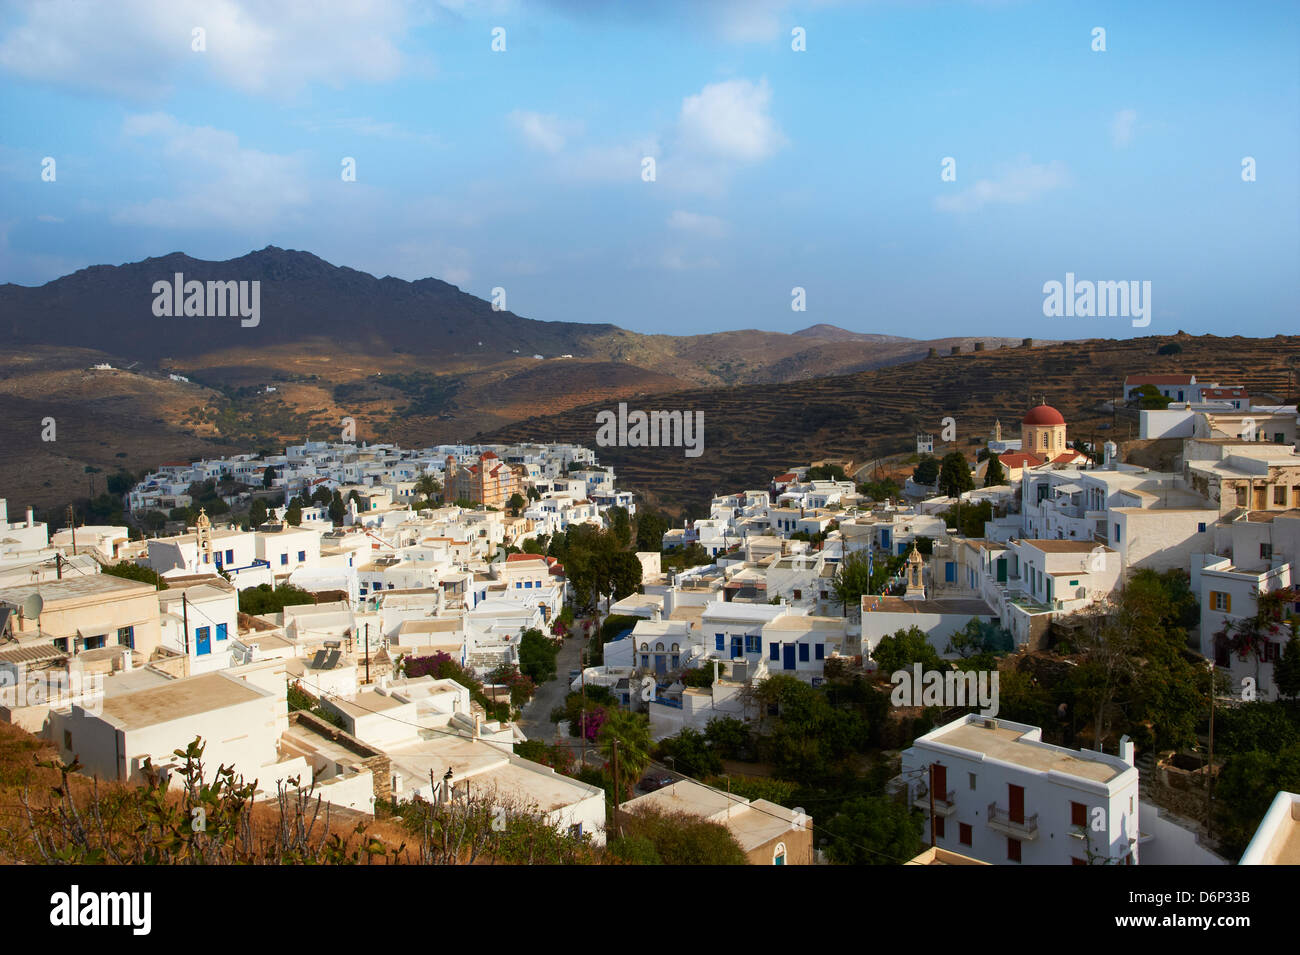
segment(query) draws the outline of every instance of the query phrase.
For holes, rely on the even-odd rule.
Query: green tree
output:
[[[934,670],[946,671],[950,668],[929,643],[925,633],[914,625],[882,638],[879,643],[871,652],[871,657],[877,664],[879,673],[886,676],[899,670],[911,668],[915,663],[921,663],[923,671]]]
[[[612,851],[617,858],[651,859],[645,845],[652,846],[660,862],[665,865],[746,865],[748,861],[746,854],[730,831],[724,825],[682,812],[665,812],[657,807],[647,806],[632,812],[625,812],[620,819],[623,836],[615,838]]]
[[[1296,631],[1293,617],[1292,636],[1287,642],[1280,660],[1275,668],[1274,680],[1280,694],[1284,699],[1293,700],[1300,696],[1300,634]]]
[[[626,508],[619,506],[609,508],[610,531],[618,548],[625,549],[631,544],[632,532],[630,518]]]
[[[249,518],[250,527],[255,528],[266,522],[268,518],[269,514],[266,503],[261,498],[255,498],[250,505]]]
[[[753,747],[752,735],[747,724],[742,720],[732,717],[716,717],[709,720],[705,729],[705,735],[711,747],[725,758],[738,759],[751,752]]]
[[[616,750],[618,765],[618,778],[614,779],[615,785],[627,789],[638,779],[650,760],[651,740],[649,724],[645,715],[621,709],[609,710],[599,734],[599,749],[612,768]]]
[[[826,854],[834,863],[852,865],[882,865],[901,864],[919,855],[923,848],[924,817],[919,811],[881,796],[861,796],[844,802],[838,811],[819,831],[828,838]]]
[[[723,768],[721,757],[711,749],[704,733],[686,727],[674,736],[665,738],[655,748],[655,759],[660,762],[668,763],[676,772],[698,779],[721,772]]]
[[[333,524],[338,525],[342,525],[346,516],[347,510],[341,495],[339,491],[335,490],[330,501],[328,509],[329,516]]]
[[[136,482],[135,477],[128,471],[122,470],[117,473],[109,476],[106,480],[106,485],[108,493],[119,496],[124,495],[129,492]]]
[[[637,516],[636,525],[636,550],[644,552],[658,552],[662,550],[662,539],[669,526],[662,515],[652,512],[640,511]]]
[[[302,508],[295,499],[294,503],[288,507],[285,513],[285,519],[287,523],[295,527],[301,525],[302,517]]]
[[[112,564],[101,564],[102,573],[130,580],[153,584],[159,590],[169,589],[166,581],[156,572],[150,568],[125,561]]]
[[[1156,386],[1151,384],[1145,384],[1140,387],[1135,394],[1140,408],[1146,410],[1157,410],[1166,409],[1171,402],[1171,399],[1161,394]]]
[[[248,614],[269,614],[282,612],[285,606],[315,603],[315,598],[311,593],[289,584],[281,584],[273,588],[267,584],[262,584],[239,592],[239,611]]]
[[[942,460],[938,481],[938,486],[941,493],[951,497],[958,497],[964,492],[974,489],[974,483],[968,462],[961,452],[953,451],[946,455]]]
[[[272,487],[274,481],[277,476],[276,469],[272,466],[265,466],[263,474],[262,485],[264,488],[268,488]]]
[[[922,456],[912,475],[914,483],[929,486],[934,485],[938,479],[940,471],[939,461],[931,455],[927,454]]]
[[[523,632],[518,649],[520,671],[537,685],[556,677],[556,661],[559,649],[555,642],[543,635],[539,629],[531,628]]]
[[[832,588],[837,600],[842,606],[842,613],[847,616],[848,605],[857,605],[862,595],[871,592],[870,560],[866,551],[851,551],[841,561],[832,582]]]
[[[433,501],[443,493],[443,486],[430,474],[423,474],[414,482],[413,493],[419,498]]]
[[[1007,475],[998,455],[999,454],[993,453],[989,455],[988,464],[985,475],[984,487],[993,487],[1007,483]]]
[[[845,481],[849,480],[842,466],[837,464],[825,464],[808,468],[804,478],[808,481]]]
[[[526,505],[526,499],[516,491],[510,497],[507,502],[507,507],[512,515],[517,517]]]

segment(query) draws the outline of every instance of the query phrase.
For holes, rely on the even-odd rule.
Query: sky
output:
[[[177,251],[208,259],[229,259],[269,245],[310,251],[335,264],[406,279],[436,276],[484,299],[503,288],[508,309],[533,319],[612,323],[640,332],[683,334],[751,328],[790,332],[816,323],[919,338],[971,335],[1058,338],[1204,333],[1268,336],[1300,330],[1300,1],[1070,3],[1066,0],[815,0],[665,0],[661,2],[320,0],[37,1],[0,4],[0,281],[34,286],[92,264],[118,264]],[[1138,328],[1125,316],[1045,316],[1045,285],[1070,274],[1078,281],[1150,282],[1150,324]]]

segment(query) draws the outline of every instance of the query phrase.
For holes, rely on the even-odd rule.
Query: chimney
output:
[[[28,507],[26,513],[26,526],[29,528],[33,527],[35,522],[34,517],[34,507]]]
[[[718,682],[719,676],[720,661],[715,658],[713,662],[714,664],[714,683]]]
[[[1119,755],[1129,766],[1135,766],[1135,745],[1126,734],[1120,739],[1119,750]]]
[[[0,526],[7,526],[8,522],[7,505],[7,499],[0,498]]]
[[[473,738],[477,740],[481,738],[481,715],[477,713],[474,713],[473,718]]]

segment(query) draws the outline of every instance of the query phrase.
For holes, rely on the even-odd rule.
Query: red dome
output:
[[[1043,404],[1033,408],[1022,420],[1022,424],[1043,426],[1058,425],[1065,425],[1065,420],[1059,411],[1053,407]]]

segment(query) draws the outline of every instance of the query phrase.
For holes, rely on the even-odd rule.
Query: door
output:
[[[796,670],[795,648],[795,644],[788,644],[783,646],[783,668],[786,670]]]
[[[205,655],[211,653],[210,638],[210,628],[206,627],[202,627],[196,629],[196,655]]]
[[[731,654],[732,658],[735,658],[743,656],[742,645],[742,637],[733,635],[731,638]]]
[[[1007,562],[1006,558],[998,558],[996,564],[996,578],[998,583],[1005,583],[1007,580]]]
[[[667,671],[666,662],[666,657],[662,654],[656,654],[655,659],[655,671],[659,674],[665,674]]]
[[[934,797],[936,801],[943,801],[946,797],[948,790],[946,779],[946,767],[939,764],[932,764],[931,768],[934,791]]]
[[[1014,823],[1024,823],[1024,791],[1023,787],[1013,784],[1008,784],[1009,796],[1009,818]]]
[[[888,530],[881,530],[881,547],[886,550],[891,550],[891,532]]]

